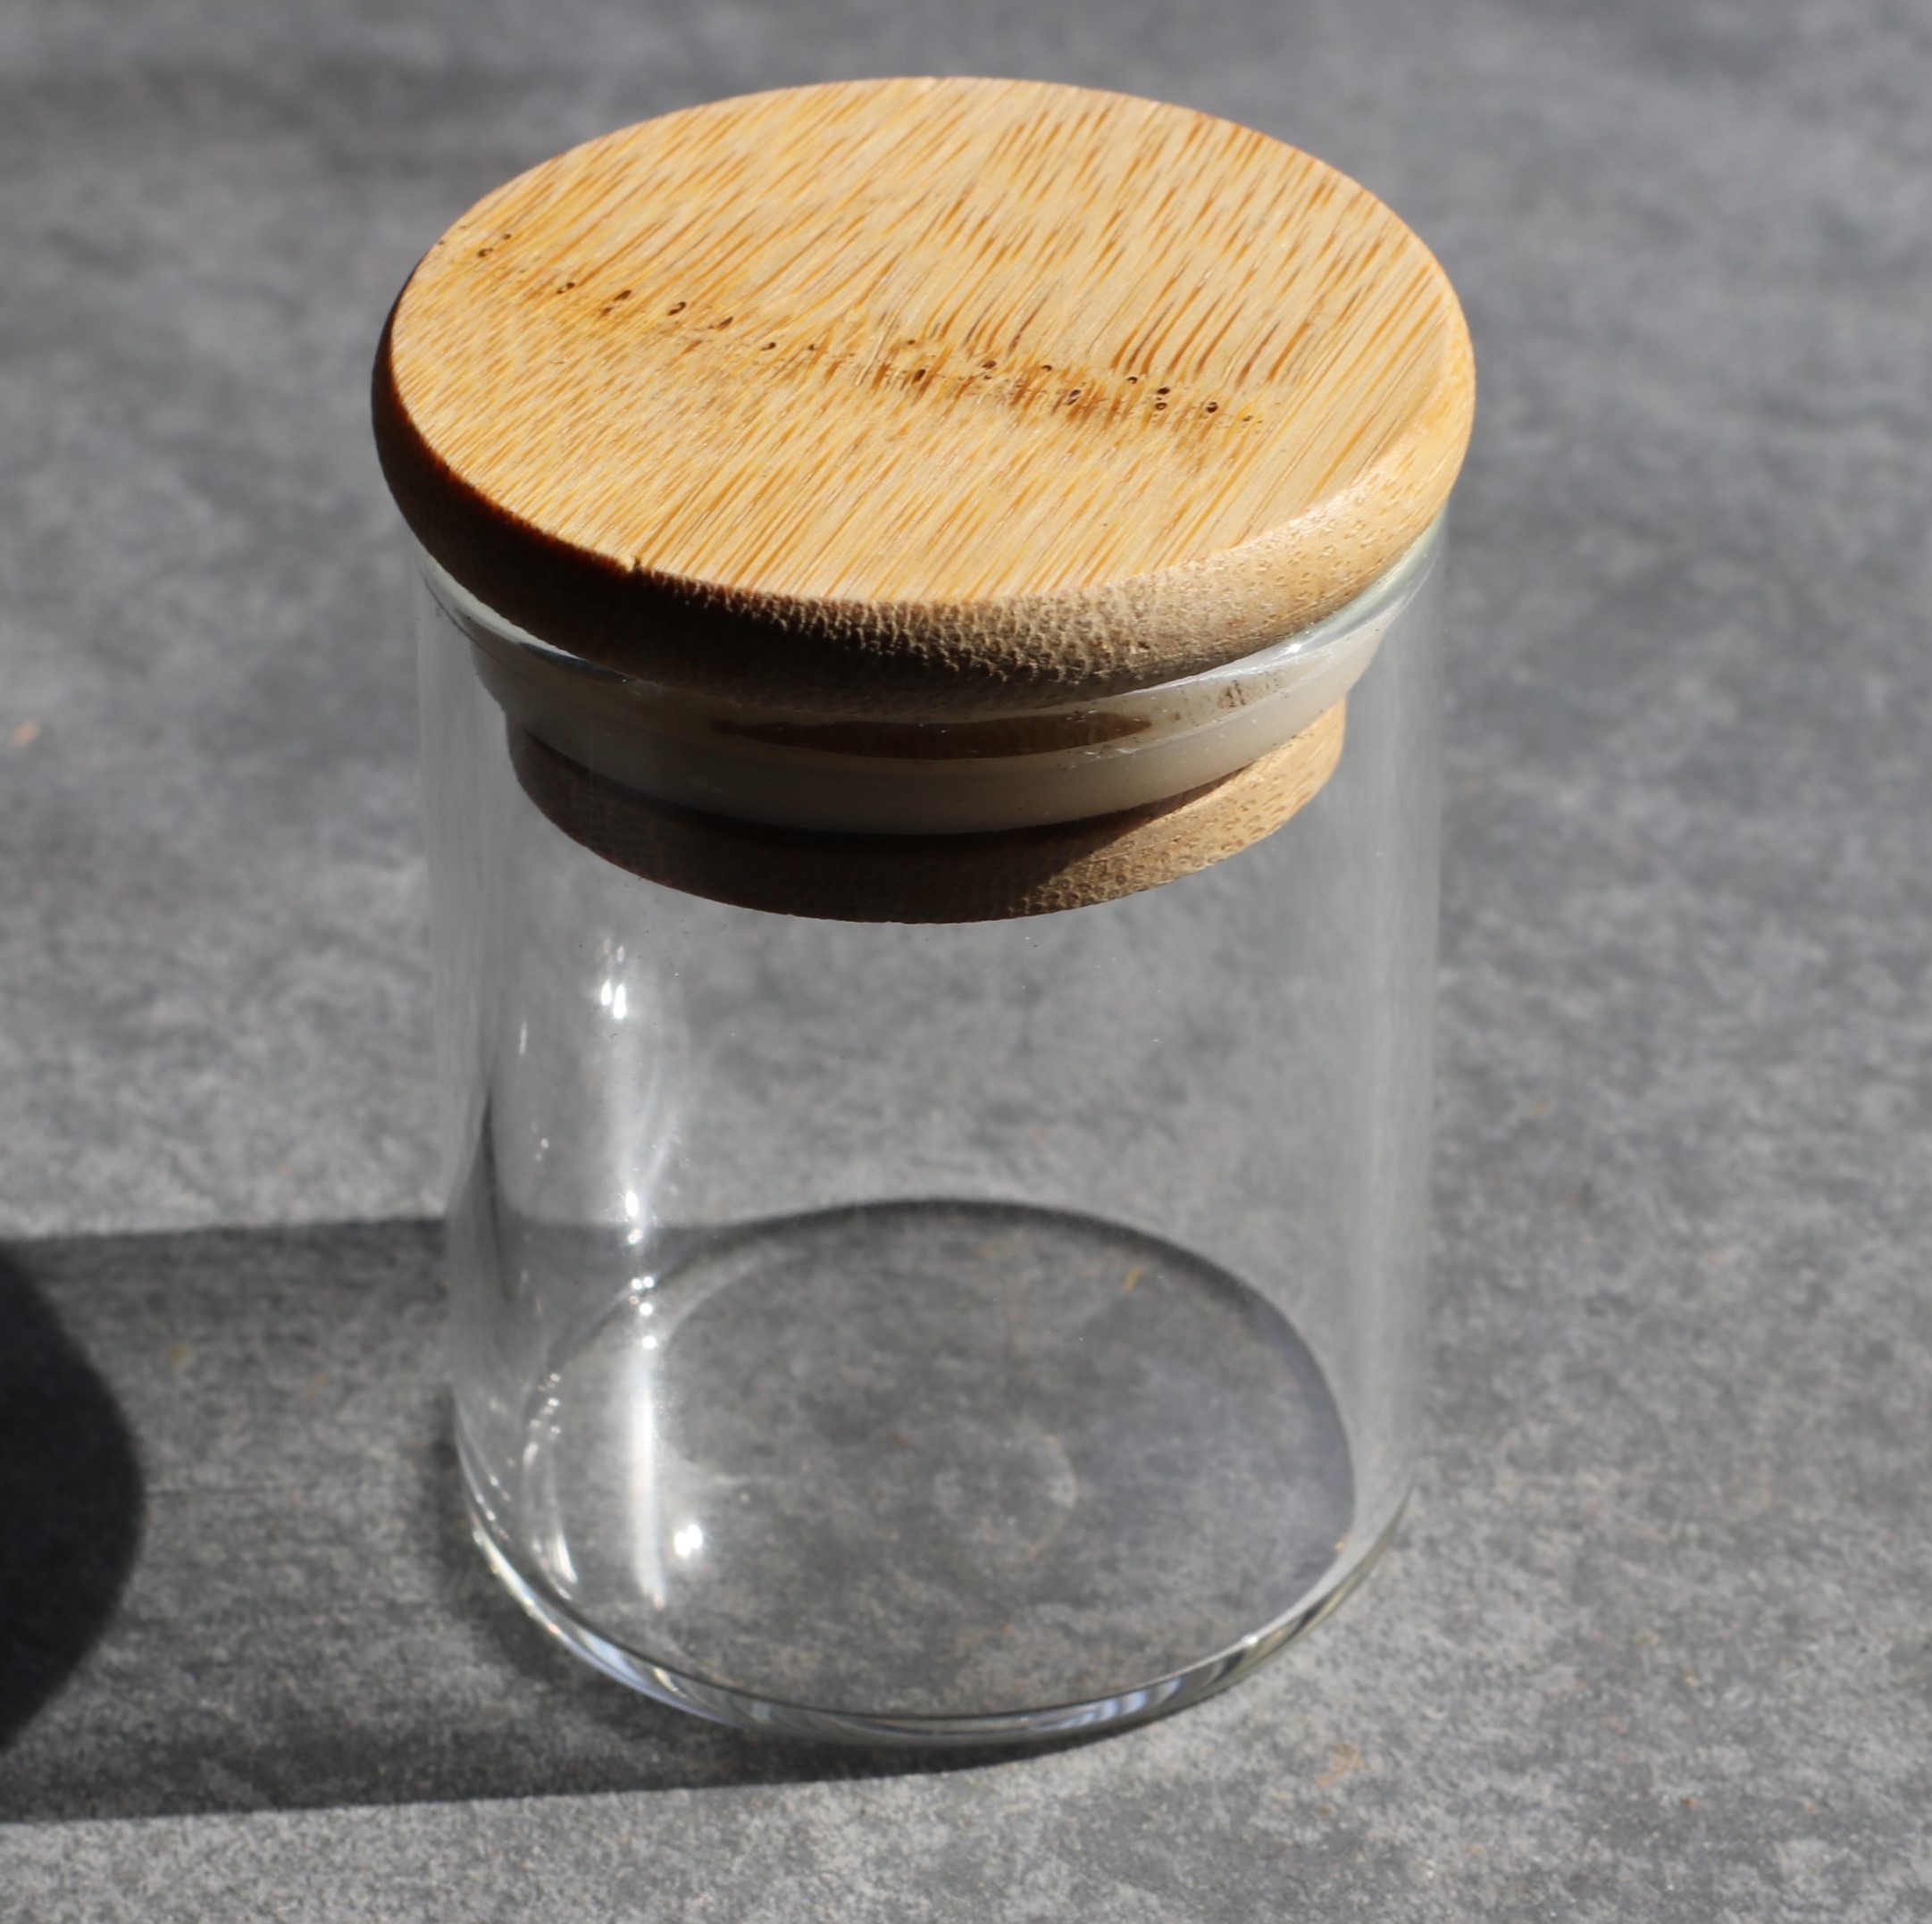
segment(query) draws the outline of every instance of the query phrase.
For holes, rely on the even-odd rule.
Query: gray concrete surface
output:
[[[1276,1920],[1932,1917],[1932,15],[1891,0],[1198,4],[496,4],[15,0],[0,28],[0,1231],[9,1238],[5,1600],[32,1595],[27,1568],[66,1570],[76,1610],[14,1623],[19,1673],[52,1680],[0,1759],[0,1918]],[[355,1356],[396,1392],[382,1434],[432,1437],[434,1316],[422,1263],[433,1165],[403,565],[364,427],[364,372],[384,305],[416,254],[479,191],[575,137],[693,98],[840,72],[1014,71],[1162,95],[1244,119],[1317,151],[1384,193],[1438,248],[1470,308],[1485,391],[1456,526],[1432,1454],[1399,1546],[1345,1612],[1242,1689],[1163,1725],[1052,1754],[919,1771],[741,1745],[602,1694],[462,1576],[303,1632],[305,1555],[329,1571],[330,1518],[270,1511],[251,1540],[170,1560],[157,1490],[230,1482],[265,1433],[325,1451]],[[369,1473],[372,1511],[435,1525],[396,1461]],[[188,1393],[207,1343],[236,1358],[230,1401]],[[129,1452],[148,1474],[148,1535],[129,1528]],[[320,1375],[313,1433],[276,1410]],[[204,1670],[157,1677],[158,1652],[195,1645]],[[341,1316],[277,1314],[308,1282]]]

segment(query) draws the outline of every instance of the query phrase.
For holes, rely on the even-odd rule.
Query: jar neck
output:
[[[480,601],[419,548],[417,559],[427,587],[450,623],[471,644],[479,677],[511,721],[557,754],[621,787],[687,808],[781,827],[825,832],[921,835],[969,834],[1083,821],[1163,801],[1225,778],[1301,734],[1344,699],[1435,567],[1441,546],[1439,521],[1387,573],[1343,608],[1235,662],[1166,683],[996,716],[909,719],[800,712],[670,688],[591,663],[523,631]]]

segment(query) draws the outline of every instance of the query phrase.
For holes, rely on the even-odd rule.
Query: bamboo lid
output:
[[[541,164],[478,203],[425,256],[390,314],[375,373],[378,446],[391,490],[424,548],[478,598],[555,645],[671,688],[747,692],[813,714],[965,715],[1156,684],[1238,658],[1351,601],[1414,543],[1447,501],[1470,429],[1474,370],[1460,309],[1434,258],[1379,200],[1318,161],[1252,130],[1168,105],[1029,81],[915,79],[815,86],[691,108],[610,134]]]

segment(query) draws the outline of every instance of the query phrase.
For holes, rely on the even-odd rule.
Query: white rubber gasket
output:
[[[1300,733],[1352,689],[1436,564],[1439,522],[1360,597],[1320,622],[1226,665],[1173,682],[985,722],[903,721],[878,724],[734,703],[649,683],[555,648],[489,609],[419,548],[423,581],[447,619],[473,645],[479,677],[508,715],[561,755],[623,786],[694,809],[806,831],[918,834],[988,832],[1080,820],[1167,799],[1230,774]],[[1009,743],[1031,732],[1057,740],[1037,751],[978,752],[976,740]]]

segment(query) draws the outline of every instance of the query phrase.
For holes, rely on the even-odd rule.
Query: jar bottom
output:
[[[1091,1217],[1024,1206],[942,1200],[877,1203],[774,1219],[692,1241],[628,1284],[557,1356],[526,1408],[520,1461],[493,1478],[465,1435],[462,1449],[477,1536],[500,1577],[531,1613],[599,1669],[661,1700],[741,1727],[872,1743],[1000,1743],[1137,1719],[1199,1698],[1250,1669],[1339,1602],[1388,1534],[1352,1537],[1354,1491],[1345,1427],[1319,1367],[1284,1315],[1245,1284],[1170,1243]]]

